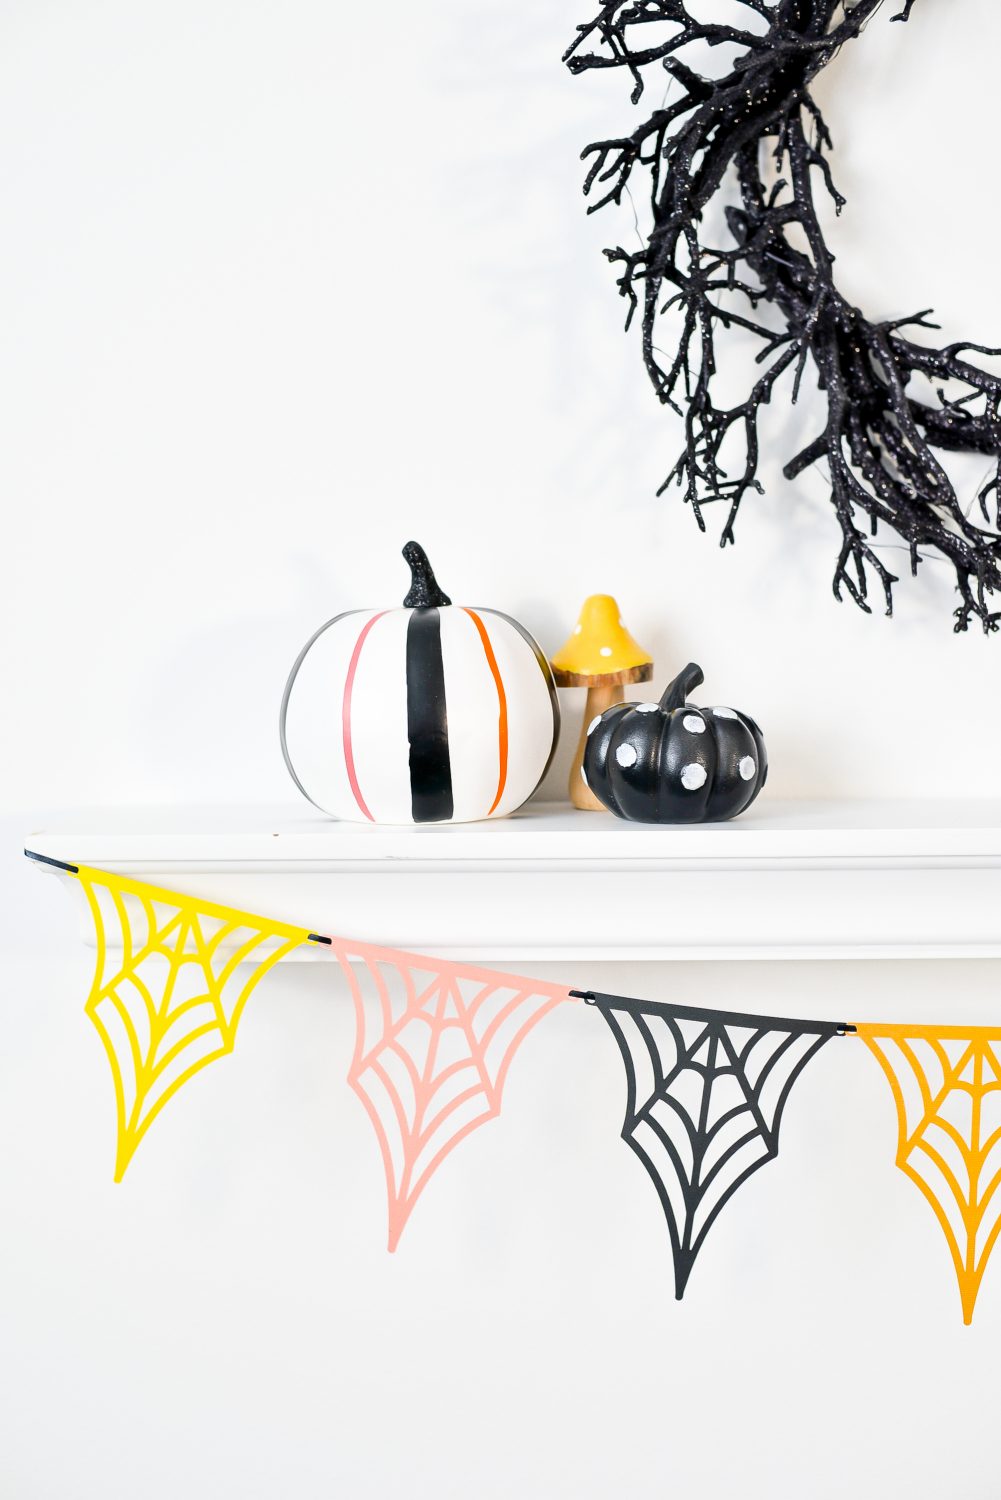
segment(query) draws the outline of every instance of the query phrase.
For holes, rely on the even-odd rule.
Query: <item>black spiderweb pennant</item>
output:
[[[707,1010],[579,991],[581,997],[601,1011],[619,1046],[627,1076],[628,1094],[622,1137],[643,1163],[658,1192],[671,1235],[677,1300],[682,1298],[697,1254],[722,1208],[753,1172],[777,1155],[779,1124],[788,1095],[803,1069],[830,1038],[855,1029],[840,1023],[803,1021]]]

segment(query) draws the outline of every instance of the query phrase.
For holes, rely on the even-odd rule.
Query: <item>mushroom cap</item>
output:
[[[573,632],[560,651],[553,656],[551,663],[556,683],[561,686],[592,686],[604,683],[626,684],[651,680],[653,670],[653,660],[637,643],[623,624],[616,599],[608,595],[593,595],[586,599]]]

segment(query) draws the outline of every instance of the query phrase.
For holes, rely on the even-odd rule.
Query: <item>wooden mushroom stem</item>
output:
[[[624,700],[623,685],[618,683],[592,685],[588,690],[582,727],[569,776],[569,797],[572,804],[579,809],[605,811],[604,807],[585,782],[582,775],[582,768],[587,739],[587,731],[593,720],[615,704]]]
[[[604,805],[588,787],[581,774],[589,727],[595,719],[616,704],[624,701],[624,685],[649,680],[652,675],[652,665],[646,665],[590,680],[588,689],[580,736],[570,771],[568,789],[571,804],[581,810],[606,811]],[[568,685],[578,685],[565,680],[568,674],[563,674],[563,681]]]

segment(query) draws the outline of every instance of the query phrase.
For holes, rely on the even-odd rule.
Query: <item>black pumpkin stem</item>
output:
[[[442,590],[438,584],[424,549],[416,542],[412,540],[407,542],[401,552],[411,571],[411,586],[403,602],[403,608],[430,608],[450,605],[452,601]]]
[[[659,703],[660,711],[666,713],[685,707],[687,696],[704,682],[704,675],[700,666],[694,663],[689,663],[668,686]]]

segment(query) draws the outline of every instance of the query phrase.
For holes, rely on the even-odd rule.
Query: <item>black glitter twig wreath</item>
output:
[[[637,103],[653,70],[674,80],[670,97],[627,137],[595,142],[581,154],[591,159],[584,190],[605,189],[588,211],[621,201],[637,174],[647,173],[654,227],[640,249],[604,252],[622,270],[617,285],[629,304],[627,327],[641,302],[643,361],[660,400],[684,418],[685,448],[658,493],[676,480],[704,531],[703,507],[712,500],[729,502],[720,545],[734,541],[734,524],[745,493],[763,490],[759,481],[759,413],[787,371],[794,402],[810,359],[827,402],[824,430],[783,468],[790,481],[817,460],[826,459],[842,543],[832,586],[839,601],[844,590],[868,613],[868,579],[877,576],[890,614],[896,580],[869,543],[881,521],[905,540],[914,574],[924,549],[934,550],[953,566],[961,599],[954,628],[965,631],[974,616],[991,632],[1001,621],[986,599],[1001,587],[1001,381],[968,356],[998,356],[1001,351],[965,341],[937,349],[911,340],[904,330],[935,329],[927,311],[895,322],[872,322],[838,291],[814,199],[818,181],[842,209],[826,155],[833,145],[809,86],[845,42],[857,38],[883,0],[731,0],[746,16],[746,26],[699,20],[691,11],[711,8],[701,0],[607,0],[594,20],[580,26],[565,59],[573,72],[626,67],[633,80],[632,102]],[[742,403],[719,407],[713,398],[719,331],[743,329],[763,341],[756,358],[761,370]],[[990,454],[994,473],[978,495],[983,526],[968,517],[937,452]],[[725,76],[703,78],[678,54],[706,45],[734,51]],[[717,248],[702,240],[703,215],[714,199],[722,202],[733,245]],[[658,348],[656,334],[666,316],[681,321],[672,354]],[[770,304],[779,315],[774,328],[762,323],[758,309]],[[896,20],[907,21],[915,0],[906,0]]]

